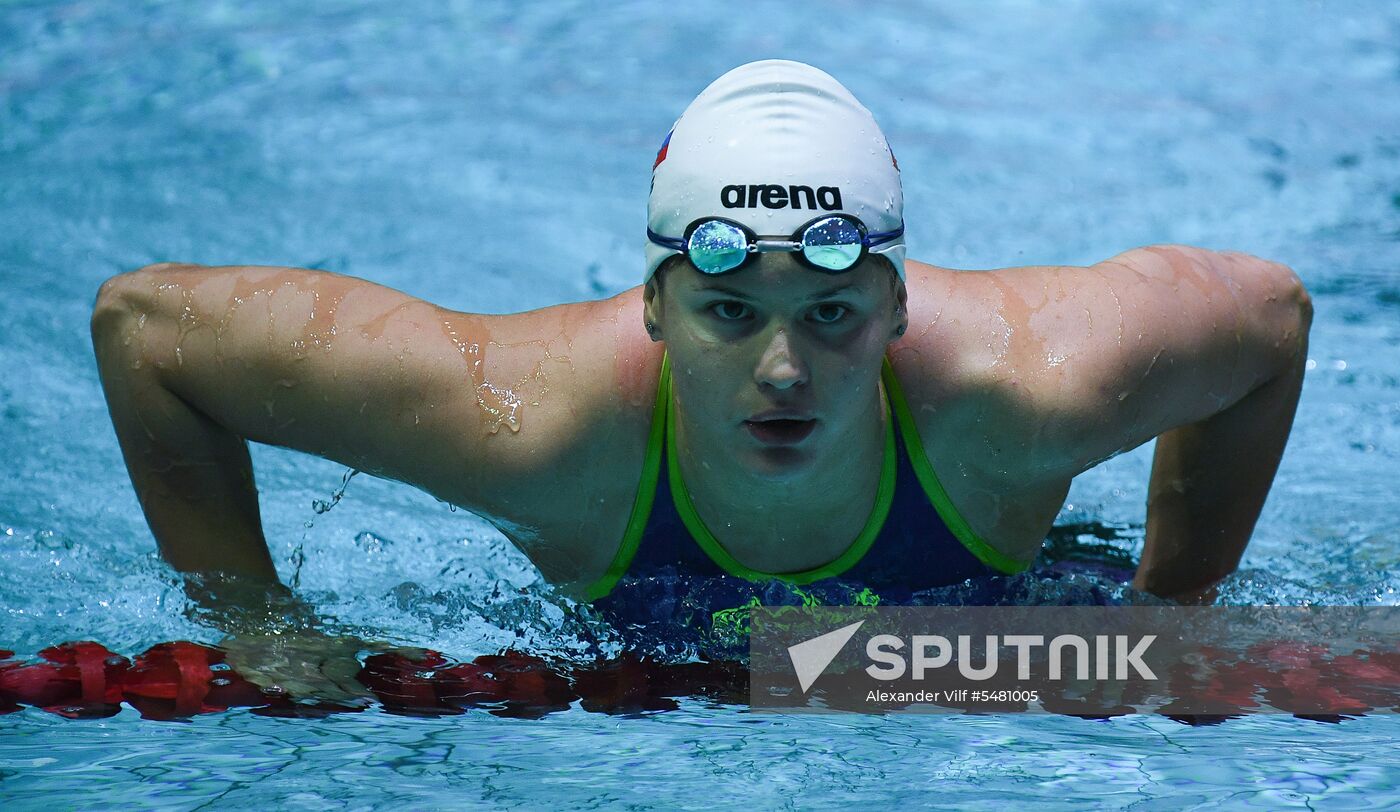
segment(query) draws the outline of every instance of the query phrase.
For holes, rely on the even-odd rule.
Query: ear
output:
[[[653,275],[645,284],[643,291],[644,313],[644,322],[653,341],[662,341],[660,313],[662,309],[661,304],[661,295],[660,286],[657,281],[657,276]]]
[[[894,288],[895,302],[895,325],[894,332],[895,338],[901,337],[907,332],[908,326],[907,293],[905,282],[901,279],[896,281]]]

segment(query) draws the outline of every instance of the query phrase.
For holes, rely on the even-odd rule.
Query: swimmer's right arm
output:
[[[179,571],[221,571],[277,579],[263,534],[248,447],[239,434],[215,421],[172,388],[183,368],[184,349],[179,340],[179,314],[162,305],[159,278],[155,267],[111,278],[100,288],[91,323],[93,343],[106,400],[133,487],[164,558]],[[171,283],[177,279],[177,266],[167,266]]]
[[[530,375],[550,370],[551,357],[568,355],[553,343],[570,337],[550,335],[549,310],[499,317],[458,313],[360,279],[312,270],[258,267],[209,267],[164,263],[114,277],[101,286],[92,320],[92,334],[102,383],[125,462],[145,516],[166,560],[181,571],[224,571],[276,578],[262,529],[247,440],[306,451],[367,472],[413,484],[439,498],[486,515],[506,516],[541,468],[558,464],[579,407],[564,371],[556,370],[554,396],[531,389]],[[485,382],[481,367],[489,361],[498,381],[523,382],[516,392],[497,391]],[[519,431],[520,410],[530,410],[528,431]]]

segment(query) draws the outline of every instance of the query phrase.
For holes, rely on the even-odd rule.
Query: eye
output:
[[[814,321],[824,324],[833,324],[842,320],[850,310],[844,305],[828,303],[820,305],[812,311],[812,317]]]
[[[748,315],[748,306],[741,302],[730,300],[716,302],[708,308],[718,319],[725,321],[741,321]]]

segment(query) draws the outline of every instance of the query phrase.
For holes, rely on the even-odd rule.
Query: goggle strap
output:
[[[683,238],[669,238],[658,234],[648,227],[647,234],[650,241],[659,245],[684,253],[687,247],[686,242]]]
[[[901,224],[898,228],[890,231],[871,234],[867,235],[867,244],[872,246],[891,241],[903,235],[905,227]]]

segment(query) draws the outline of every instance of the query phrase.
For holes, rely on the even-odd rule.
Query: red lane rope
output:
[[[391,713],[426,716],[454,715],[477,707],[499,716],[533,718],[568,709],[577,700],[585,711],[617,714],[676,709],[678,697],[698,697],[731,704],[747,704],[748,671],[734,662],[662,663],[631,655],[583,664],[552,664],[536,656],[512,650],[458,663],[431,649],[415,656],[385,652],[367,657],[355,678]],[[291,696],[284,690],[257,687],[229,666],[221,649],[185,641],[158,644],[130,660],[93,641],[77,641],[44,648],[35,660],[15,660],[11,651],[0,649],[0,715],[31,706],[69,718],[111,717],[126,702],[148,719],[182,719],[242,706],[266,716],[318,717],[363,711],[366,706]],[[1333,657],[1325,647],[1278,640],[1250,647],[1245,658],[1203,647],[1199,664],[1175,666],[1167,679],[1170,701],[1155,703],[1154,712],[1191,724],[1214,724],[1265,704],[1303,717],[1332,721],[1385,708],[1400,712],[1400,651],[1361,651]],[[1085,686],[1069,684],[1041,694],[1040,706],[1053,713],[1100,718],[1136,712],[1132,695],[1111,698],[1081,694]],[[969,710],[1023,711],[1027,705],[981,706]]]
[[[392,653],[370,655],[355,678],[391,713],[430,716],[459,714],[470,708],[484,708],[497,715],[534,718],[566,709],[581,698],[586,708],[614,714],[677,708],[674,696],[706,697],[735,704],[744,704],[748,672],[736,663],[697,663],[674,667],[635,657],[593,665],[555,666],[536,656],[514,651],[478,657],[474,662],[455,662],[432,650],[418,658]],[[0,714],[14,712],[26,705],[71,718],[108,717],[119,712],[122,701],[138,710],[145,719],[171,720],[247,706],[260,715],[312,717],[363,711],[364,706],[293,697],[275,687],[259,688],[226,664],[223,650],[186,641],[157,644],[131,660],[92,641],[78,641],[45,648],[31,661],[14,660],[12,651],[0,650]]]

